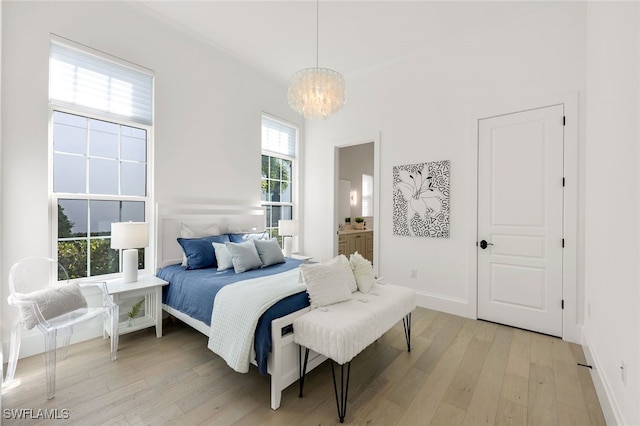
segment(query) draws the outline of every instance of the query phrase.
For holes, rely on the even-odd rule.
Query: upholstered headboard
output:
[[[263,206],[231,205],[193,204],[156,204],[156,249],[155,270],[170,264],[180,263],[182,259],[182,250],[177,241],[181,230],[181,223],[202,225],[207,224],[216,224],[223,233],[226,232],[262,231],[266,228],[265,211]]]

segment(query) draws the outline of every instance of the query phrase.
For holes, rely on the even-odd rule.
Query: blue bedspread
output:
[[[193,318],[201,321],[210,326],[211,315],[216,294],[224,286],[243,280],[281,273],[298,267],[303,262],[286,257],[286,262],[260,269],[252,270],[237,275],[233,269],[218,271],[214,268],[188,270],[179,264],[166,266],[158,272],[158,277],[168,281],[169,285],[163,287],[163,303]],[[266,311],[258,322],[254,344],[257,364],[261,373],[267,375],[267,365],[266,361],[271,348],[271,339],[270,326],[273,319],[291,313],[310,305],[305,291],[283,299]]]

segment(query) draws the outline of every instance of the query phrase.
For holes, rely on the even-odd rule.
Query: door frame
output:
[[[541,108],[553,105],[563,104],[566,121],[564,128],[564,157],[563,161],[565,182],[563,201],[563,224],[565,244],[563,254],[562,267],[564,307],[562,339],[576,343],[582,343],[582,326],[584,315],[584,285],[578,286],[577,278],[578,244],[578,199],[579,125],[578,92],[571,92],[552,97],[524,101],[508,105],[499,105],[488,107],[474,113],[470,119],[471,125],[469,177],[471,181],[469,187],[470,200],[468,257],[469,261],[468,300],[468,317],[478,319],[478,265],[476,244],[478,236],[478,202],[479,120],[507,114]]]
[[[369,136],[360,137],[346,138],[334,141],[334,172],[333,181],[334,189],[333,193],[334,197],[334,206],[338,206],[339,184],[339,150],[342,148],[373,142],[374,146],[374,207],[373,205],[374,221],[373,231],[374,239],[373,247],[374,253],[373,266],[374,276],[379,276],[379,270],[380,264],[379,260],[380,234],[380,154],[381,132],[373,133]],[[338,209],[334,207],[334,224],[333,229],[337,230],[343,219],[339,217]],[[333,246],[334,256],[337,256],[338,238],[337,231],[333,233]]]

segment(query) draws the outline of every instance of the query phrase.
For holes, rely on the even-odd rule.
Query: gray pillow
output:
[[[285,258],[279,245],[277,239],[274,238],[269,240],[254,240],[254,244],[262,263],[262,266],[268,266],[285,262]]]
[[[44,318],[48,320],[87,306],[86,300],[80,291],[78,284],[72,283],[23,294],[18,293],[14,294],[15,300],[19,302],[32,302],[39,306],[41,312]],[[31,329],[38,324],[38,320],[31,304],[18,305],[21,312],[27,329]]]
[[[225,243],[226,247],[228,248],[231,255],[233,265],[236,273],[241,273],[253,269],[261,268],[262,264],[254,243],[254,240],[250,239],[242,243],[235,243],[229,242]]]
[[[230,252],[224,243],[220,243],[212,242],[213,247],[215,252],[216,262],[217,260],[217,270],[222,271],[228,269],[233,268],[232,256]]]

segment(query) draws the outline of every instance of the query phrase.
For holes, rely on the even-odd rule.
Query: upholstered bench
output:
[[[344,422],[346,411],[351,360],[363,350],[385,333],[401,320],[403,321],[408,351],[411,351],[410,340],[411,312],[416,308],[414,291],[405,287],[388,284],[375,284],[368,293],[354,292],[348,300],[313,309],[297,318],[293,321],[294,341],[305,349],[304,364],[301,369],[300,396],[302,396],[309,350],[314,351],[331,359],[333,381],[340,422]],[[336,374],[334,370],[334,362],[340,365],[340,393],[336,381]],[[346,380],[344,369],[347,365]]]

